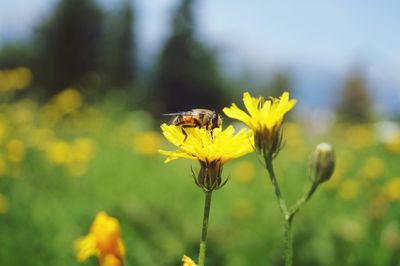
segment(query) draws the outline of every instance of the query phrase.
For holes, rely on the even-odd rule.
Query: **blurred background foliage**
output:
[[[144,67],[139,60],[137,45],[137,11],[130,1],[120,1],[113,10],[103,10],[95,0],[58,0],[53,13],[36,26],[31,40],[21,43],[5,43],[0,48],[0,260],[3,265],[77,265],[73,251],[73,241],[86,233],[96,212],[102,210],[119,219],[122,225],[122,235],[127,247],[127,265],[178,265],[183,253],[196,258],[199,239],[203,196],[190,177],[190,166],[196,163],[182,160],[165,165],[162,156],[156,154],[159,148],[168,148],[158,129],[162,113],[201,107],[218,110],[234,101],[239,103],[242,91],[249,89],[247,81],[252,78],[244,73],[242,79],[229,77],[219,63],[218,51],[207,44],[199,36],[195,13],[196,3],[192,0],[179,0],[170,19],[170,31],[151,69]],[[337,167],[333,179],[323,185],[298,217],[294,228],[296,265],[400,265],[400,167],[398,163],[400,152],[400,126],[398,120],[389,121],[379,116],[374,108],[374,99],[370,96],[371,86],[365,79],[362,67],[355,67],[338,90],[333,114],[325,111],[293,111],[284,127],[285,147],[276,161],[278,176],[283,192],[293,203],[307,187],[306,164],[309,153],[319,141],[329,141],[337,150]],[[212,265],[283,265],[280,215],[270,186],[254,154],[228,164],[223,172],[232,177],[226,187],[215,193],[211,215],[207,264]],[[271,75],[254,93],[277,96],[287,89],[296,96],[296,85],[289,71],[282,69]],[[97,265],[94,259],[84,265]]]

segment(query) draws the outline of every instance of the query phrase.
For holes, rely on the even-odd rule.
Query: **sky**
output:
[[[286,70],[293,74],[299,96],[307,98],[311,106],[330,105],[348,70],[361,66],[369,85],[375,89],[371,93],[376,100],[377,108],[383,112],[400,112],[400,50],[399,17],[400,1],[392,0],[375,1],[355,0],[308,0],[302,1],[270,0],[235,1],[229,0],[196,0],[196,16],[200,38],[220,53],[222,65],[233,75],[245,70],[254,73],[255,77],[268,77],[280,70]],[[169,16],[178,2],[177,0],[138,0],[132,1],[138,12],[138,21],[139,47],[142,60],[153,60],[169,32]],[[18,0],[10,1],[0,0],[0,44],[12,40],[28,39],[33,29],[52,9],[58,0]],[[123,0],[97,0],[105,8],[112,8]],[[249,81],[249,87],[257,83]]]

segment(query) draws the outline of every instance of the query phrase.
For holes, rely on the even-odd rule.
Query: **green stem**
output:
[[[284,228],[285,248],[284,254],[285,258],[285,266],[292,266],[293,264],[293,242],[291,228],[292,228],[292,224],[291,220],[285,220]]]
[[[207,238],[207,233],[209,216],[211,201],[212,191],[206,191],[205,194],[205,201],[203,219],[202,231],[200,243],[199,252],[199,258],[198,260],[199,266],[204,266],[205,264],[206,247],[207,243],[206,244]]]
[[[290,209],[289,214],[289,220],[291,221],[296,213],[297,213],[304,204],[309,200],[316,190],[319,184],[317,183],[313,183],[310,188],[303,196],[303,197],[298,200]]]
[[[288,209],[285,201],[282,196],[275,174],[272,162],[272,158],[269,156],[265,156],[265,165],[269,175],[276,197],[278,201],[281,212],[284,218],[284,230],[285,248],[284,252],[285,262],[285,266],[293,266],[293,249],[292,226],[292,222],[295,215],[300,209],[312,196],[316,190],[319,184],[314,182],[311,186],[309,190],[289,209]]]
[[[271,182],[274,189],[275,194],[279,204],[280,209],[285,220],[287,220],[289,217],[289,212],[285,202],[283,198],[277,181],[272,163],[272,159],[270,158],[266,158],[265,163],[267,171],[268,171]]]
[[[280,207],[280,209],[284,219],[284,229],[285,247],[284,254],[285,262],[285,266],[292,266],[293,256],[293,242],[291,229],[291,225],[292,221],[290,213],[287,207],[286,203],[283,198],[276,178],[272,162],[272,158],[265,157],[265,163],[273,188]]]

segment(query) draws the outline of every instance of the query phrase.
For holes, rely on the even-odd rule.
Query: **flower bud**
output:
[[[226,184],[227,180],[227,179],[223,182],[221,177],[223,165],[220,161],[208,162],[204,162],[200,161],[201,168],[197,175],[197,177],[192,169],[192,174],[195,182],[196,184],[197,185],[205,191],[212,191],[220,188]]]
[[[331,145],[327,143],[321,143],[316,146],[315,150],[311,154],[309,160],[308,166],[309,176],[312,182],[319,184],[329,180],[333,173],[335,165],[335,157],[333,149]]]

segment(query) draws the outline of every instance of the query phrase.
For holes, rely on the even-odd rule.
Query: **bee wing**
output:
[[[188,113],[183,111],[181,112],[169,113],[161,114],[164,116],[176,116],[181,115],[186,113]]]
[[[196,108],[198,109],[192,109],[192,112],[196,113],[211,114],[215,111],[213,111],[208,109]]]

